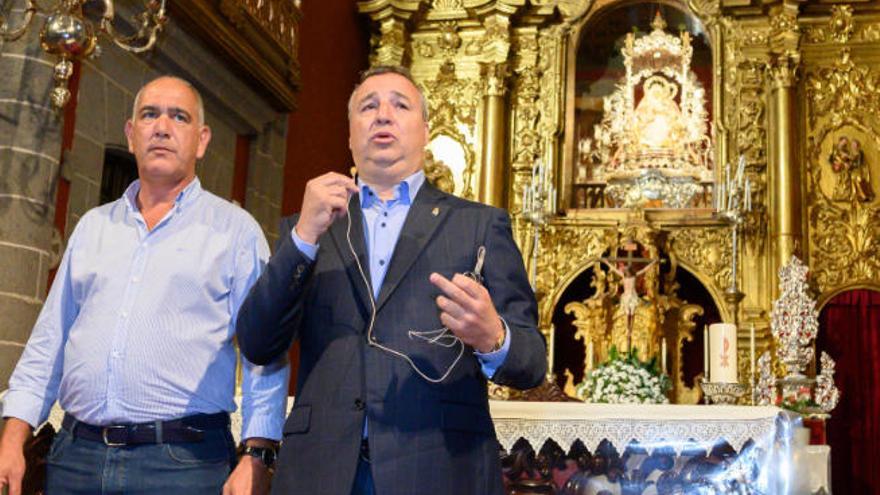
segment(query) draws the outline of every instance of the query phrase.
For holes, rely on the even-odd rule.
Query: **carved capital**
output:
[[[484,82],[483,91],[485,96],[503,96],[506,92],[506,83],[509,72],[509,66],[505,63],[480,63],[481,72],[481,76]]]
[[[772,58],[768,66],[768,70],[772,85],[774,89],[790,88],[796,85],[800,64],[800,54],[796,52],[785,52]]]

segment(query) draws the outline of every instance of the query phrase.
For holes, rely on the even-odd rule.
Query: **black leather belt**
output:
[[[203,441],[205,430],[211,430],[229,428],[230,424],[229,414],[225,412],[211,414],[198,414],[174,420],[134,424],[125,424],[98,426],[81,422],[68,413],[64,415],[62,427],[78,438],[94,441],[101,442],[108,446],[121,446],[143,444],[166,443],[191,443]]]

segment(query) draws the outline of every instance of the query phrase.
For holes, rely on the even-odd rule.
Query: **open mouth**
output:
[[[393,142],[396,138],[392,133],[388,132],[378,132],[373,135],[371,139],[376,142],[383,144]]]

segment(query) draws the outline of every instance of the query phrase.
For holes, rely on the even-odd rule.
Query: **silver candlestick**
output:
[[[546,167],[543,162],[539,159],[532,168],[531,181],[523,188],[522,205],[522,216],[531,223],[533,228],[533,241],[531,253],[531,263],[529,276],[533,291],[537,286],[537,267],[540,248],[540,235],[542,227],[546,224],[547,220],[554,212],[556,201],[556,189],[552,182],[550,167]]]
[[[745,219],[745,215],[751,211],[751,187],[749,179],[745,174],[745,157],[740,155],[735,175],[731,177],[731,169],[730,164],[726,164],[723,180],[716,189],[715,202],[719,217],[728,222],[731,228],[732,240],[731,269],[730,283],[725,292],[725,299],[731,308],[734,318],[734,323],[738,325],[738,307],[745,295],[738,289],[737,281],[738,267],[738,234]]]

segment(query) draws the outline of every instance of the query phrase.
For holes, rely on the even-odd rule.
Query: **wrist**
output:
[[[246,440],[242,450],[242,460],[247,460],[253,464],[257,464],[261,465],[267,469],[273,469],[278,452],[277,442],[271,440],[260,438],[252,438]]]
[[[317,244],[317,238],[319,237],[306,229],[304,229],[298,222],[294,229],[295,233],[300,239],[306,243],[313,245]]]
[[[26,422],[17,418],[11,417],[7,417],[3,429],[2,436],[0,436],[0,448],[6,448],[19,449],[23,451],[24,446],[28,439],[32,437],[33,428]]]
[[[495,339],[485,344],[484,347],[477,349],[481,354],[488,354],[500,351],[505,343],[506,335],[503,325]]]

